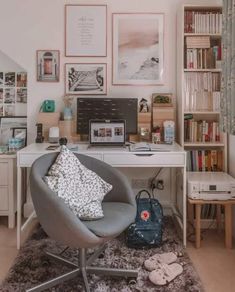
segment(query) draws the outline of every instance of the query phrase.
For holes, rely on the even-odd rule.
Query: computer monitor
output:
[[[77,133],[83,135],[89,135],[89,120],[94,119],[110,120],[119,119],[126,121],[126,135],[133,134],[137,134],[138,130],[137,124],[138,114],[138,98],[87,98],[77,98]]]

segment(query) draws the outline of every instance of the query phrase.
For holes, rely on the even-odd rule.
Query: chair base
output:
[[[94,260],[98,258],[103,251],[105,246],[104,245],[96,251],[86,260],[86,248],[79,249],[79,261],[78,265],[77,265],[70,261],[61,257],[61,256],[57,255],[47,252],[46,254],[51,258],[64,264],[74,268],[75,269],[71,271],[39,285],[29,289],[25,292],[36,292],[43,291],[52,287],[59,284],[77,277],[78,276],[82,276],[86,292],[90,292],[90,290],[87,277],[87,273],[93,273],[99,275],[111,276],[129,278],[137,278],[138,274],[138,270],[120,269],[106,268],[100,267],[90,266]]]

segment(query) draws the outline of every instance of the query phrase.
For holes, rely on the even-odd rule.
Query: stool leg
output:
[[[200,248],[201,234],[201,205],[199,204],[197,204],[195,205],[196,209],[196,224],[195,228],[196,238],[196,248]]]
[[[188,201],[188,207],[187,212],[188,220],[193,226],[194,224],[194,207],[192,203],[191,205]]]
[[[221,205],[217,204],[216,207],[216,217],[217,227],[217,231],[220,232],[221,230]]]
[[[226,248],[231,249],[232,247],[232,204],[226,204],[225,207],[225,244]]]

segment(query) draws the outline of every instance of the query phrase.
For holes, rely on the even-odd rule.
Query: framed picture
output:
[[[22,139],[23,143],[22,142],[22,147],[25,147],[27,144],[27,127],[13,127],[11,128],[12,130],[12,138],[18,138]]]
[[[164,65],[163,60],[164,38],[164,14],[152,13],[114,13],[113,16],[113,85],[163,85],[163,71]]]
[[[65,5],[65,56],[94,57],[107,57],[107,5]]]
[[[125,120],[90,120],[89,123],[89,140],[91,145],[124,145],[125,143]]]
[[[172,94],[170,93],[153,93],[152,96],[152,103],[153,107],[172,107],[173,105]]]
[[[23,117],[1,117],[0,122],[0,145],[7,145],[10,138],[15,137],[16,134],[19,134],[19,131],[24,132],[24,134],[22,134],[22,138],[24,135],[25,139],[25,143],[26,143],[27,135],[27,130],[26,132],[27,126],[27,118],[22,116]],[[13,130],[16,129],[18,130]]]
[[[65,66],[65,94],[88,95],[105,95],[107,92],[107,65],[104,63],[77,63],[73,64],[68,62]]]
[[[59,82],[59,78],[60,60],[60,51],[58,50],[37,50],[37,55],[36,59],[37,63],[37,81],[46,82]]]

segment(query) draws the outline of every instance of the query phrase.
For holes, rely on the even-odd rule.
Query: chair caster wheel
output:
[[[130,279],[129,278],[128,285],[136,285],[137,284],[137,280],[134,278]]]

